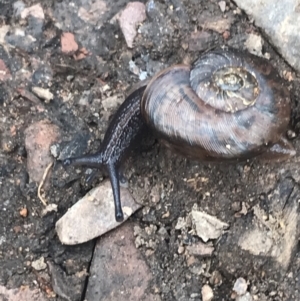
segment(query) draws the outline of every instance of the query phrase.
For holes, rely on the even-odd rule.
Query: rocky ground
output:
[[[0,5],[0,133],[1,140],[0,165],[0,300],[167,300],[237,300],[242,301],[300,300],[299,203],[300,196],[298,167],[300,146],[298,137],[300,125],[299,90],[298,15],[297,1],[287,1],[284,8],[270,1],[247,1],[220,1],[188,0],[144,1],[129,4],[128,0],[20,1],[1,0]],[[93,187],[98,187],[111,202],[111,192],[107,190],[106,174],[100,171],[92,181],[86,181],[92,170],[81,168],[63,168],[58,159],[98,150],[111,117],[133,84],[150,77],[173,63],[192,63],[202,52],[221,46],[227,46],[251,52],[268,59],[278,70],[291,94],[293,111],[287,136],[296,149],[296,156],[284,162],[268,163],[255,160],[233,164],[211,164],[188,160],[169,151],[149,132],[124,164],[124,174],[129,184],[122,191],[139,203],[128,212],[129,220],[110,232],[102,234],[116,225],[107,221],[99,239],[92,231],[95,227],[91,217],[100,219],[93,209],[74,211],[68,226],[59,227],[57,221]],[[69,241],[70,245],[62,238],[64,234],[70,239],[69,230],[76,229],[77,241]],[[211,225],[203,229],[203,224]],[[269,16],[273,23],[267,22]]]

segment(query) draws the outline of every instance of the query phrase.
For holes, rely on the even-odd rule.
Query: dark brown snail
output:
[[[277,71],[264,59],[245,53],[226,50],[218,50],[202,55],[192,67],[185,65],[176,65],[164,70],[152,78],[148,84],[142,85],[129,95],[116,113],[106,133],[101,149],[98,153],[77,158],[69,158],[63,161],[64,165],[82,165],[99,168],[104,166],[108,171],[114,193],[116,221],[124,220],[120,200],[118,168],[123,156],[145,124],[151,127],[167,145],[182,155],[197,159],[214,161],[219,160],[239,160],[246,159],[260,155],[268,159],[281,158],[287,158],[295,154],[293,146],[283,138],[289,122],[291,109],[289,93],[279,76]]]

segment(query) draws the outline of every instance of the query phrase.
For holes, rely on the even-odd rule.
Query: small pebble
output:
[[[283,71],[283,77],[290,82],[292,82],[294,79],[292,72],[288,71],[284,70],[286,71]]]
[[[220,8],[221,11],[224,12],[225,12],[226,6],[226,2],[224,1],[220,1],[218,4]]]
[[[210,301],[212,300],[214,295],[213,292],[212,288],[209,285],[205,284],[202,288],[201,292],[202,294],[202,300],[205,301]]]
[[[39,87],[32,87],[32,92],[40,98],[46,101],[44,102],[46,103],[48,103],[53,99],[54,95],[48,90],[50,89],[46,89]]]
[[[133,74],[138,75],[139,75],[140,71],[138,66],[136,65],[134,61],[130,60],[129,63],[129,69]]]
[[[211,276],[209,280],[210,284],[214,285],[212,286],[217,286],[222,284],[222,276],[220,272],[218,271],[214,271]]]
[[[233,290],[233,291],[237,293],[237,295],[241,295],[240,296],[245,294],[247,290],[248,286],[246,281],[245,279],[240,277],[240,278],[237,279],[234,285]]]
[[[27,217],[28,213],[28,212],[27,208],[22,208],[24,209],[21,209],[19,213],[21,215],[19,216],[26,217]]]
[[[50,212],[54,212],[53,211],[57,212],[57,207],[59,207],[55,204],[49,204],[42,210],[41,215],[42,217],[46,215]]]
[[[59,156],[59,152],[60,150],[59,145],[55,144],[53,145],[51,145],[50,150],[51,155],[55,158],[57,158]]]
[[[263,41],[261,36],[257,34],[249,33],[247,39],[244,43],[249,52],[253,54],[258,56],[262,56]]]
[[[189,46],[188,43],[184,42],[181,44],[181,47],[186,51],[187,50]]]
[[[139,79],[142,81],[146,79],[147,79],[147,72],[146,71],[142,71],[141,73],[140,71]]]
[[[240,15],[241,13],[241,9],[237,8],[232,12],[235,14],[236,14]]]
[[[242,203],[240,201],[236,201],[235,203],[234,201],[231,205],[231,209],[235,212],[239,212],[242,208]]]
[[[170,212],[168,211],[162,215],[162,218],[168,218],[170,216]]]
[[[73,53],[79,49],[77,42],[75,41],[75,37],[72,33],[68,32],[66,32],[62,34],[61,39],[61,49],[63,53],[70,54],[68,53]]]
[[[293,139],[297,137],[295,136],[297,136],[295,132],[291,130],[288,130],[287,133],[287,135],[289,139]]]
[[[230,36],[230,31],[226,30],[225,30],[222,35],[225,40],[228,40]]]
[[[40,257],[40,258],[32,262],[31,266],[36,270],[39,271],[43,270],[47,268],[47,266],[45,262],[45,258],[44,257]]]
[[[183,246],[179,246],[178,249],[178,254],[183,254],[185,250],[185,247]]]
[[[241,296],[237,296],[236,301],[253,301],[253,299],[250,293],[248,291],[245,295]]]
[[[68,75],[67,77],[67,81],[69,81],[69,82],[73,80],[74,78],[74,76],[72,75]]]

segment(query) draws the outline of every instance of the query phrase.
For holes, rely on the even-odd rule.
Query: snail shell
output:
[[[203,160],[228,160],[248,158],[255,156],[270,148],[280,140],[287,128],[290,118],[291,109],[289,92],[282,82],[275,68],[266,60],[255,56],[234,51],[218,50],[203,55],[192,67],[184,65],[176,65],[162,71],[153,78],[148,85],[143,95],[141,103],[141,112],[147,124],[157,132],[169,147],[186,156]],[[292,148],[285,142],[286,148]]]

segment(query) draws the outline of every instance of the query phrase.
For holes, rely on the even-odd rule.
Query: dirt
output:
[[[243,12],[236,11],[234,3],[227,1],[227,18],[232,18],[229,35],[206,29],[204,39],[192,40],[194,31],[202,31],[200,20],[209,20],[223,16],[217,1],[177,0],[148,2],[147,19],[140,27],[132,50],[128,49],[118,23],[111,20],[129,1],[106,1],[106,12],[93,22],[88,23],[79,18],[75,7],[87,7],[92,3],[82,0],[75,0],[71,6],[68,1],[40,1],[46,17],[41,24],[32,18],[24,20],[17,16],[11,1],[1,1],[0,6],[0,24],[12,26],[6,45],[0,45],[0,56],[12,74],[12,80],[0,81],[0,131],[2,148],[0,154],[0,284],[10,288],[26,285],[42,287],[46,295],[54,288],[48,268],[37,272],[32,266],[32,262],[43,257],[51,268],[51,275],[61,275],[64,286],[77,288],[69,293],[70,300],[83,300],[87,278],[75,276],[82,271],[88,271],[95,242],[70,247],[62,245],[56,236],[55,223],[81,196],[106,177],[101,171],[92,183],[85,183],[89,172],[85,169],[63,169],[57,160],[54,165],[46,195],[47,200],[58,205],[58,210],[42,216],[43,205],[37,196],[38,183],[30,182],[26,164],[27,155],[25,145],[24,131],[34,122],[47,119],[60,128],[61,140],[56,143],[60,158],[96,151],[100,145],[111,117],[117,108],[117,103],[111,108],[104,108],[102,101],[114,95],[124,94],[140,79],[128,69],[130,59],[150,77],[167,66],[182,62],[193,62],[202,52],[223,45],[245,50],[244,42],[248,33],[263,35]],[[300,144],[297,138],[299,129],[299,78],[263,37],[263,53],[269,53],[271,63],[278,68],[281,75],[291,72],[294,80],[286,83],[291,93],[293,112],[291,120],[291,130],[296,134],[292,142],[297,152],[296,157],[285,162],[269,163],[253,160],[241,163],[223,164],[211,164],[189,160],[172,153],[159,143],[151,133],[146,134],[142,145],[135,148],[123,167],[131,192],[145,207],[130,218],[145,233],[145,240],[154,242],[139,247],[153,275],[150,291],[160,295],[162,300],[201,300],[200,287],[207,282],[214,288],[214,301],[229,300],[235,280],[239,277],[245,277],[251,284],[248,290],[260,300],[299,300],[300,262],[299,246],[293,249],[288,261],[288,265],[283,267],[271,256],[249,254],[237,247],[239,234],[255,222],[253,208],[258,205],[271,214],[272,195],[277,188],[288,179],[291,187],[281,193],[288,201],[292,191],[298,191],[299,176],[297,167]],[[218,241],[214,241],[215,251],[212,257],[197,257],[191,258],[178,254],[178,246],[186,246],[201,239],[175,229],[179,217],[186,217],[195,204],[206,212],[229,224],[231,229]],[[61,32],[74,32],[79,48],[86,48],[89,53],[84,59],[75,60],[73,55],[62,53],[60,47]],[[55,98],[48,104],[41,101],[37,104],[17,91],[22,88],[31,92],[31,87],[37,85],[51,90]],[[35,43],[12,33],[15,27],[20,27],[35,38]],[[29,215],[23,217],[19,212],[26,207]],[[243,206],[247,207],[245,214],[237,214]],[[25,1],[26,6],[31,6],[36,1]],[[62,296],[56,295],[55,300],[64,300]],[[150,3],[155,3],[154,8],[149,10]],[[109,90],[102,89],[107,83]],[[191,42],[193,52],[188,46]]]

